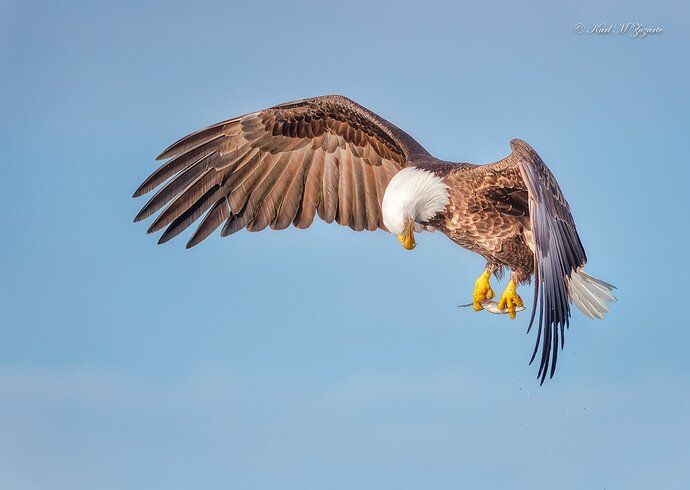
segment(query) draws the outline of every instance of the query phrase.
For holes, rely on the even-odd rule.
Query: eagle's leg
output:
[[[483,309],[482,302],[489,300],[495,297],[495,294],[490,285],[489,280],[491,273],[490,268],[487,268],[477,279],[475,283],[473,295],[473,306],[475,311],[479,311]]]
[[[516,291],[517,286],[513,279],[511,278],[496,307],[500,310],[507,309],[511,319],[514,319],[516,314],[516,307],[523,307],[524,303],[523,301]]]

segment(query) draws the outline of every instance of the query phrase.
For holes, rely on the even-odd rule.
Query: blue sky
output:
[[[687,488],[690,477],[690,363],[687,321],[687,146],[690,74],[688,63],[690,7],[679,2],[608,4],[590,1],[567,6],[486,2],[474,5],[429,1],[415,3],[225,2],[192,3],[0,2],[0,105],[3,229],[0,293],[0,489],[223,488],[254,489],[355,488]],[[152,158],[176,138],[215,121],[290,100],[329,93],[348,95],[406,130],[438,158],[488,163],[508,155],[510,138],[521,137],[535,147],[562,184],[589,256],[588,272],[617,285],[619,301],[605,322],[590,321],[575,311],[555,379],[540,388],[529,360],[535,336],[526,334],[527,314],[515,320],[455,308],[468,300],[483,261],[438,234],[420,236],[412,254],[385,232],[359,233],[318,222],[312,229],[213,237],[189,252],[183,237],[161,247],[132,218],[143,203],[129,196],[156,165]],[[638,22],[665,32],[640,40],[621,35],[575,34],[575,24]],[[531,290],[520,290],[529,304]]]

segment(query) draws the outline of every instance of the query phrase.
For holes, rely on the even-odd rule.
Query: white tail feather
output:
[[[580,268],[572,273],[568,283],[569,300],[581,311],[590,318],[604,319],[604,313],[609,313],[607,303],[618,301],[612,292],[615,286],[600,280],[586,273]]]

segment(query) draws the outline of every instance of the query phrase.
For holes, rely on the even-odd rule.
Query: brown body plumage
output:
[[[316,214],[327,223],[335,221],[356,231],[385,229],[381,204],[391,179],[406,166],[438,176],[449,189],[446,209],[418,225],[434,226],[460,246],[484,256],[489,271],[499,274],[507,266],[515,283],[527,282],[535,274],[535,303],[530,327],[540,298],[537,346],[542,345],[540,375],[543,381],[550,364],[553,376],[558,347],[570,315],[569,282],[587,260],[567,204],[553,176],[533,149],[519,139],[511,142],[513,153],[503,160],[483,166],[437,160],[405,132],[365,108],[342,96],[327,96],[296,101],[224,121],[186,136],[166,149],[157,159],[170,159],[145,180],[134,194],[136,198],[162,185],[134,219],[139,222],[165,207],[152,223],[149,232],[165,229],[158,243],[167,242],[204,215],[186,246],[195,246],[222,225],[222,237],[243,230],[283,229],[292,224],[300,229],[310,226]],[[592,299],[593,316],[602,310]]]
[[[512,155],[504,160],[490,165],[476,165],[464,164],[448,165],[444,170],[443,180],[454,191],[450,193],[450,201],[445,213],[436,217],[430,224],[441,231],[457,244],[484,257],[490,270],[500,276],[504,266],[511,269],[511,278],[517,283],[529,282],[530,277],[534,270],[534,255],[528,244],[531,240],[527,190]]]

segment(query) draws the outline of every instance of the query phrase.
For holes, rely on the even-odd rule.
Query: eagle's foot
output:
[[[473,306],[475,311],[479,311],[483,309],[482,302],[490,300],[496,296],[490,285],[489,280],[491,273],[489,270],[485,270],[483,274],[476,280],[473,295]]]
[[[511,319],[514,319],[516,314],[516,307],[523,307],[524,303],[520,296],[516,293],[516,284],[511,280],[504,291],[497,305],[498,310],[503,310],[507,309]]]

